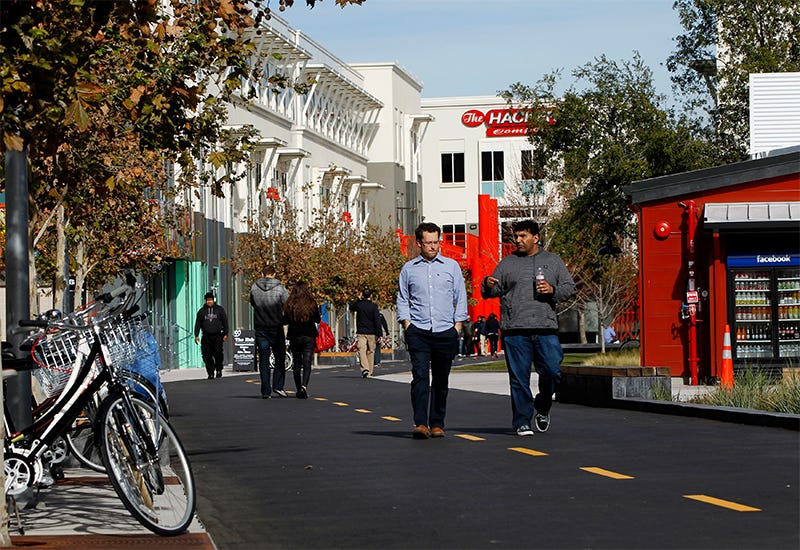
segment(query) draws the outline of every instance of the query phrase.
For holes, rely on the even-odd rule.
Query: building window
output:
[[[504,194],[504,153],[501,151],[483,151],[481,154],[481,193],[489,195],[494,198],[502,197]]]
[[[458,224],[448,225],[446,224],[442,226],[442,241],[458,246],[462,248],[466,248],[466,228],[465,224]]]
[[[521,150],[521,180],[533,180],[533,152],[530,150]]]
[[[460,153],[442,153],[441,157],[442,175],[442,183],[465,183],[464,174],[464,152]]]

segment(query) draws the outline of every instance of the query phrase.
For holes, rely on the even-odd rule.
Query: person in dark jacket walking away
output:
[[[370,289],[364,289],[361,298],[349,307],[350,311],[356,313],[356,330],[360,365],[362,378],[366,378],[372,375],[374,366],[374,360],[377,338],[381,337],[382,333],[379,307],[372,301]]]
[[[287,301],[284,306],[284,323],[288,325],[287,335],[293,357],[293,376],[296,388],[296,397],[302,399],[309,398],[307,389],[309,384],[314,350],[318,333],[317,325],[321,320],[318,306],[314,300],[307,283],[299,282],[294,285]]]
[[[254,282],[250,291],[250,300],[254,313],[254,324],[256,344],[259,355],[259,371],[261,382],[261,394],[264,399],[270,398],[272,392],[281,397],[287,397],[284,387],[285,382],[286,340],[283,325],[283,307],[287,300],[289,295],[287,290],[275,276],[277,271],[273,265],[267,265],[263,272],[263,276]],[[275,356],[275,366],[272,376],[272,385],[270,385],[270,352]]]
[[[489,353],[492,358],[497,358],[498,343],[500,328],[500,324],[495,313],[490,313],[488,318],[485,323],[484,328],[489,345]]]
[[[215,374],[218,379],[222,376],[223,360],[223,344],[228,338],[228,321],[225,309],[215,303],[215,298],[213,292],[207,292],[205,296],[205,305],[197,313],[194,330],[196,344],[200,341],[202,357],[208,374],[208,379],[213,379]],[[202,331],[202,341],[199,337]]]
[[[468,319],[462,323],[462,333],[459,341],[460,347],[460,357],[467,357],[471,356],[473,351],[473,323]]]
[[[381,363],[381,350],[383,347],[383,336],[376,338],[376,349],[374,355],[374,368],[378,368]],[[389,331],[388,324],[385,317],[380,311],[379,315],[383,334],[389,336]]]
[[[517,251],[500,261],[493,273],[482,281],[481,294],[484,298],[500,297],[501,303],[501,325],[506,362],[509,375],[512,410],[512,426],[520,436],[532,436],[531,421],[541,433],[549,429],[552,398],[561,376],[560,365],[563,358],[563,350],[558,338],[558,322],[556,314],[556,304],[571,297],[575,289],[573,280],[561,257],[542,249],[538,224],[531,219],[514,223],[513,230]],[[531,363],[537,373],[539,380],[539,391],[534,400],[530,386]]]

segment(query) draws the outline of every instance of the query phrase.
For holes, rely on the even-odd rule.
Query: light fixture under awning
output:
[[[759,227],[766,228],[772,227],[777,228],[789,225],[800,225],[800,202],[751,202],[747,203],[706,203],[704,209],[704,226],[709,229],[722,229],[751,228]]]

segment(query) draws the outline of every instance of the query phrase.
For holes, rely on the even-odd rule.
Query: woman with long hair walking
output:
[[[296,397],[305,400],[308,396],[307,388],[309,383],[314,350],[318,332],[317,325],[321,320],[318,307],[311,293],[307,283],[301,281],[294,285],[283,309],[284,315],[283,322],[288,325],[287,337],[289,341],[294,364],[293,375],[296,388]]]

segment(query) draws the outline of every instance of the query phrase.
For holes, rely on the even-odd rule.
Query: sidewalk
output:
[[[8,528],[13,545],[36,549],[79,549],[84,550],[126,548],[152,548],[167,547],[178,550],[215,550],[215,545],[197,516],[190,526],[188,532],[174,537],[163,537],[152,533],[140,525],[125,508],[115,492],[106,475],[79,467],[68,459],[64,472],[64,478],[51,487],[40,489],[30,502],[19,502],[19,522],[11,501],[8,506],[9,524]],[[205,378],[205,369],[186,369],[173,371],[165,371],[162,375],[162,382],[191,379]]]

